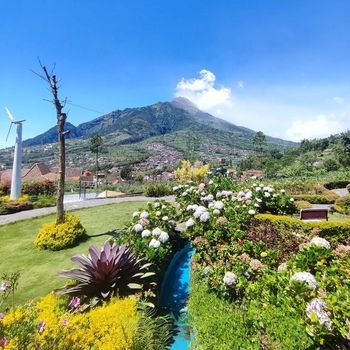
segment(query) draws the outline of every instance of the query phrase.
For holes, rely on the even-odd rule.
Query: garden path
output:
[[[82,201],[70,202],[65,204],[65,210],[73,210],[92,207],[110,204],[122,202],[141,201],[152,201],[158,198],[153,197],[139,196],[131,197],[129,196],[127,197],[112,198],[94,199],[86,200]],[[15,222],[32,218],[42,216],[48,215],[56,212],[56,207],[50,207],[46,208],[42,208],[24,211],[16,213],[5,215],[0,215],[0,225],[4,225]],[[169,201],[174,201],[175,196],[168,196],[160,198]]]
[[[349,194],[348,190],[346,189],[348,188],[341,188],[337,189],[332,190],[339,195],[341,197],[343,197]]]

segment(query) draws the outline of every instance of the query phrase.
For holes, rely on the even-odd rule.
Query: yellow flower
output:
[[[259,255],[262,257],[265,257],[269,254],[267,252],[263,252]]]

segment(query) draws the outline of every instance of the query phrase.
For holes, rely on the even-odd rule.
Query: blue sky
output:
[[[32,73],[31,69],[38,71],[37,55],[49,68],[56,62],[56,72],[62,82],[61,97],[68,97],[73,103],[87,107],[95,112],[68,105],[70,122],[77,124],[116,109],[135,107],[172,99],[176,95],[188,96],[203,109],[232,122],[278,137],[297,140],[306,137],[319,137],[346,129],[350,123],[350,23],[348,19],[350,4],[349,0],[303,0],[283,1],[279,0],[175,1],[146,0],[142,1],[64,1],[18,1],[14,0],[1,2],[0,39],[1,46],[0,65],[0,148],[14,143],[14,133],[5,144],[8,122],[4,109],[7,105],[18,118],[25,118],[24,138],[33,137],[55,124],[55,115],[52,106],[43,100],[50,97],[46,84]]]

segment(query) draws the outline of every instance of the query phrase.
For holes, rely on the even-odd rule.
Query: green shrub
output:
[[[3,215],[10,214],[26,210],[30,210],[33,209],[33,205],[30,201],[12,200],[10,201],[4,201],[0,202],[0,215]]]
[[[317,230],[318,235],[331,241],[332,242],[350,242],[350,219],[346,221],[340,222],[330,222],[326,221],[318,222],[304,222],[298,219],[290,217],[267,214],[259,214],[255,217],[258,223],[272,224],[274,226],[278,229],[286,232],[293,233],[305,234],[307,235],[311,234],[313,230]]]
[[[8,183],[0,182],[0,196],[7,195],[9,193],[10,189],[10,184]]]
[[[299,201],[297,201],[296,204],[299,209],[304,209],[311,208],[312,206],[312,204],[310,202],[303,200]]]
[[[39,196],[31,198],[34,208],[41,208],[55,206],[56,202],[56,198],[55,196],[39,195]]]
[[[60,250],[74,245],[85,235],[86,231],[80,222],[79,217],[73,215],[67,212],[65,215],[65,222],[61,224],[52,223],[44,224],[40,230],[34,242],[36,246],[42,249],[55,250]]]
[[[56,191],[56,186],[54,182],[52,181],[46,180],[44,181],[24,182],[22,188],[22,192],[23,194],[27,194],[32,196],[37,195],[54,195]]]
[[[169,185],[162,183],[155,183],[148,185],[145,189],[145,195],[149,197],[160,197],[172,194],[172,190]]]
[[[330,191],[327,192],[322,194],[299,194],[294,196],[295,199],[299,201],[306,201],[313,204],[333,204],[339,197],[337,194]]]
[[[191,324],[194,330],[195,339],[193,344],[195,349],[208,350],[245,350],[272,349],[281,350],[310,349],[313,343],[296,315],[285,307],[277,307],[273,305],[264,304],[264,300],[255,300],[251,301],[247,300],[237,303],[230,302],[219,298],[206,287],[194,274],[191,279],[191,291],[189,301],[189,312],[191,319]]]
[[[350,213],[350,194],[349,194],[345,196],[341,198],[339,198],[335,203],[336,205],[335,210],[343,214],[349,215]]]

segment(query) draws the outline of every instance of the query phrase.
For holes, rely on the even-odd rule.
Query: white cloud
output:
[[[232,123],[250,128],[256,131],[261,130],[267,135],[295,141],[299,141],[305,138],[312,138],[325,137],[345,130],[350,118],[350,109],[344,98],[330,93],[334,88],[327,86],[309,85],[306,90],[300,85],[262,85],[253,87],[249,83],[249,89],[245,89],[244,81],[233,81],[232,86],[241,91],[234,95],[229,87],[218,86],[214,72],[204,69],[199,72],[199,78],[181,78],[176,87],[175,95],[185,97],[197,105],[199,109],[226,120]]]
[[[199,109],[203,110],[218,116],[223,116],[227,110],[232,109],[233,105],[233,101],[231,91],[229,88],[223,87],[216,88],[214,85],[217,77],[209,70],[204,69],[199,72],[200,77],[188,79],[182,78],[176,87],[176,91],[175,95],[188,98],[197,105]]]
[[[344,130],[340,122],[336,120],[334,115],[324,116],[326,115],[320,115],[315,118],[307,120],[296,120],[293,122],[291,127],[286,130],[286,134],[288,138],[295,141],[299,141],[303,139],[308,139],[325,137],[331,134],[335,134],[340,132]]]

